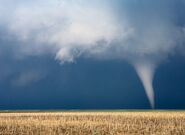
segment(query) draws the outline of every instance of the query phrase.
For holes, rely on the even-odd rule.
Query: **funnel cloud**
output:
[[[150,0],[113,0],[115,1],[107,0],[47,0],[27,1],[19,0],[15,1],[11,0],[0,0],[0,39],[4,42],[12,42],[8,46],[11,50],[11,54],[16,59],[23,59],[34,56],[40,56],[48,54],[52,54],[56,60],[59,60],[63,65],[67,62],[75,62],[80,57],[99,59],[119,59],[127,61],[134,67],[144,87],[151,106],[153,109],[155,106],[155,97],[153,83],[156,68],[170,56],[176,53],[181,53],[183,54],[185,46],[185,20],[184,16],[185,12],[185,4],[184,0],[163,0],[165,1],[158,0],[154,1]],[[0,48],[0,58],[3,51]]]
[[[151,107],[154,108],[155,106],[155,97],[154,92],[153,83],[155,68],[153,64],[149,63],[145,63],[147,62],[143,63],[138,63],[134,65],[135,68],[138,75],[141,80],[146,91],[147,96],[150,102]]]

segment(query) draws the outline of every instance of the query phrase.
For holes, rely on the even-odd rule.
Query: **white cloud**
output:
[[[56,54],[56,58],[64,62],[66,61],[73,62],[75,58],[83,54],[94,57],[101,56],[101,54],[108,55],[105,57],[114,56],[135,61],[135,58],[139,58],[143,59],[146,55],[154,59],[163,59],[173,50],[177,47],[180,33],[181,30],[170,21],[162,16],[157,18],[152,16],[154,11],[147,8],[146,9],[148,13],[142,12],[136,15],[130,14],[131,10],[122,9],[122,13],[119,15],[110,2],[103,1],[105,0],[89,2],[85,0],[52,0],[42,1],[44,0],[32,1],[24,1],[20,0],[15,2],[1,0],[4,5],[0,8],[3,12],[0,15],[1,22],[0,23],[19,42],[20,52],[25,55],[36,55],[45,53],[46,51],[51,52]],[[138,18],[144,16],[148,17],[148,20],[141,21]],[[110,50],[115,47],[114,51]]]
[[[69,50],[74,48],[78,48],[83,49],[79,51],[89,51],[99,45],[98,42],[104,40],[106,43],[104,47],[108,47],[113,40],[121,40],[127,37],[129,33],[130,29],[126,21],[121,24],[119,23],[110,8],[100,5],[100,1],[97,5],[96,2],[91,2],[93,6],[91,6],[83,0],[82,1],[64,0],[59,5],[58,1],[46,1],[42,4],[43,0],[40,0],[31,4],[32,5],[23,2],[13,7],[12,12],[10,12],[8,16],[2,16],[8,24],[4,26],[8,29],[9,33],[13,33],[15,37],[20,43],[24,52],[29,53],[42,52],[43,48],[50,48],[50,50],[58,50],[56,56],[62,60],[60,61],[71,61],[72,56],[68,56],[74,54],[68,54],[73,51],[67,52],[62,50]],[[64,52],[63,54],[60,52]],[[91,51],[94,52],[94,50]]]

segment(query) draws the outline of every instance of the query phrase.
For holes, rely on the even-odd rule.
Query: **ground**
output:
[[[153,112],[147,111],[124,111],[118,110],[120,111],[92,111],[90,112],[86,111],[82,112],[78,111],[66,112],[54,112],[56,111],[50,112],[49,111],[43,112],[38,111],[36,112],[8,112],[10,111],[0,113],[0,135],[125,135],[138,135],[142,134],[151,135],[181,135],[185,134],[185,111],[151,111]]]

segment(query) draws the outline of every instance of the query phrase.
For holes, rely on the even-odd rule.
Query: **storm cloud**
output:
[[[0,0],[0,38],[1,42],[0,57],[4,57],[4,49],[6,48],[15,59],[23,59],[27,57],[44,55],[49,54],[53,54],[55,59],[59,60],[63,65],[66,62],[74,62],[77,58],[82,57],[100,59],[122,59],[128,61],[136,70],[145,88],[152,107],[154,107],[154,92],[152,84],[155,71],[159,64],[165,60],[171,55],[177,52],[183,53],[185,44],[185,20],[184,16],[185,12],[185,4],[184,0],[166,0],[162,1],[158,0],[154,1],[142,0],[96,0],[92,1],[86,0],[48,0],[26,1],[20,0],[16,1],[10,0]],[[32,76],[31,78],[36,78]]]

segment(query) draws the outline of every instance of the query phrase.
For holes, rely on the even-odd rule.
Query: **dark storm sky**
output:
[[[125,108],[129,109],[142,108],[148,108],[150,107],[146,96],[143,87],[134,70],[129,64],[123,61],[101,61],[85,59],[79,59],[77,63],[73,64],[66,64],[61,66],[59,63],[51,58],[41,57],[34,57],[29,60],[12,63],[12,60],[6,61],[9,67],[6,68],[13,68],[17,70],[8,77],[0,82],[0,89],[1,87],[0,96],[0,105],[1,109],[118,109]],[[159,67],[155,76],[154,85],[156,96],[156,108],[163,109],[185,109],[185,60],[180,58],[179,56],[176,56]],[[23,86],[16,86],[12,84],[12,80],[23,70],[41,70],[46,72],[43,78],[30,84]]]
[[[0,0],[0,109],[103,109],[149,109],[150,105],[142,83],[135,70],[133,63],[145,63],[154,64],[156,68],[154,76],[153,85],[155,92],[155,109],[185,109],[185,24],[185,0],[158,0],[154,1],[150,0],[117,0],[113,1],[109,0],[96,0],[92,1],[84,0],[48,0],[28,1],[19,0],[15,1],[11,0]]]

